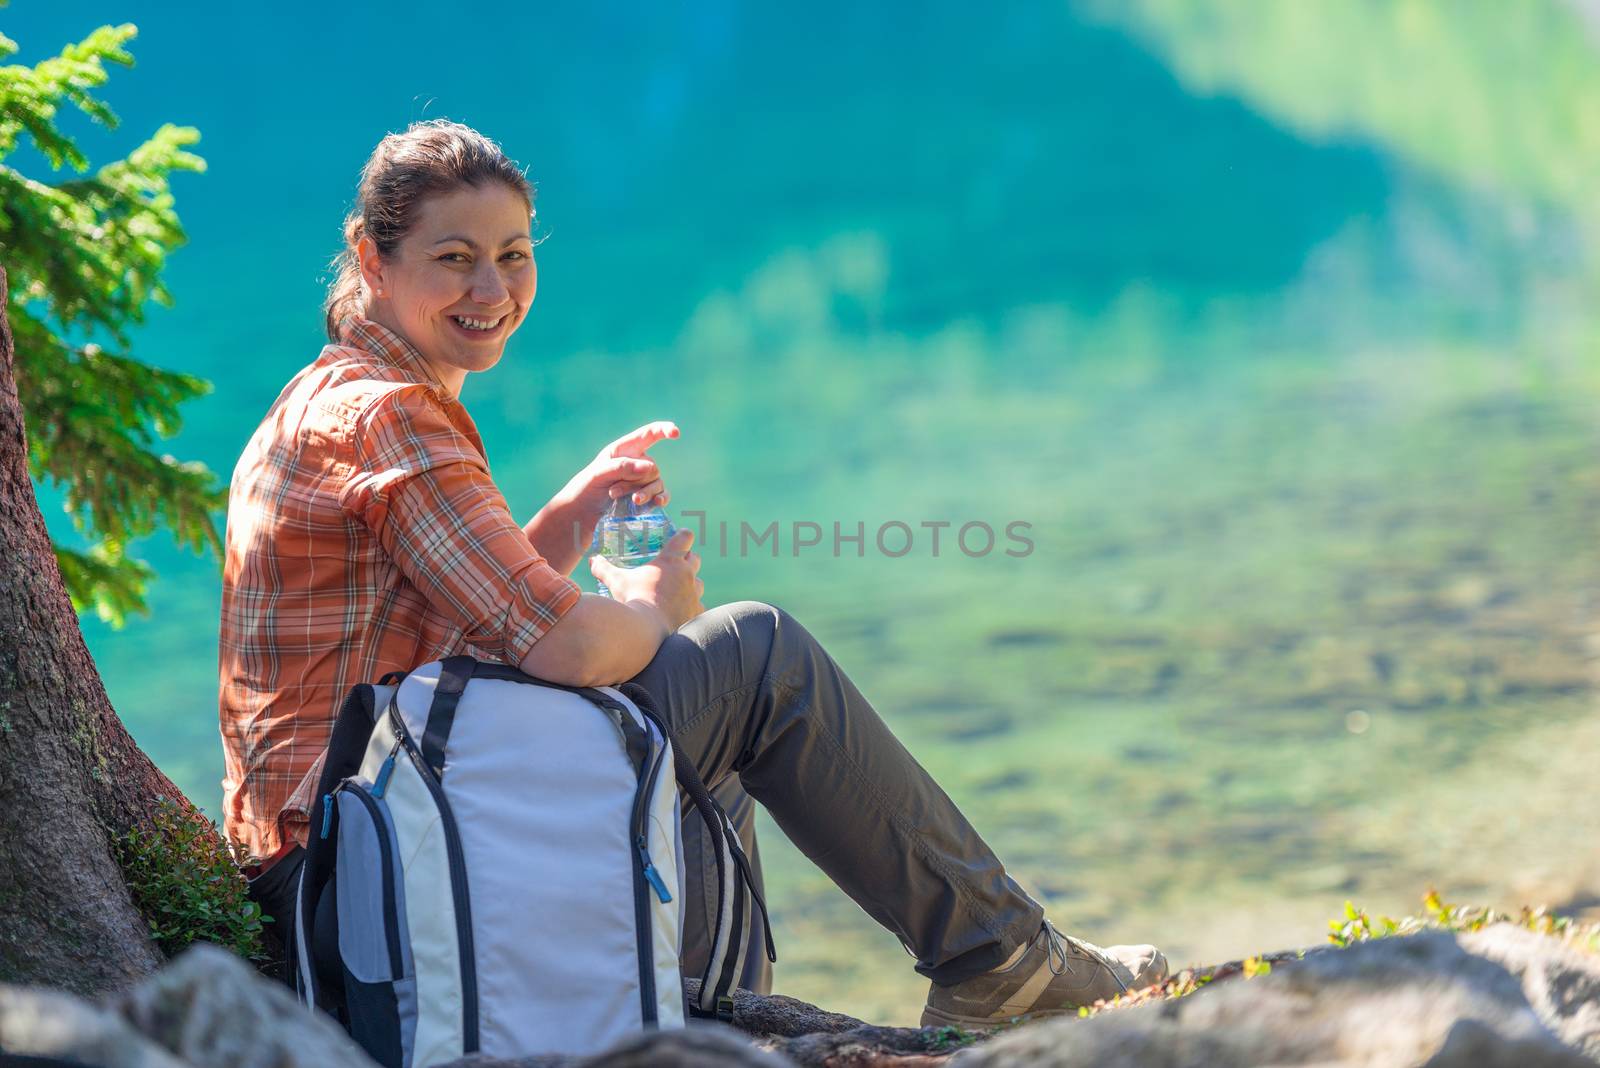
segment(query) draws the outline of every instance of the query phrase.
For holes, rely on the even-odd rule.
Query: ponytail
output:
[[[330,341],[337,343],[339,339],[339,325],[346,316],[361,313],[365,306],[365,284],[361,276],[359,264],[355,249],[365,229],[364,222],[357,212],[352,211],[346,218],[344,226],[344,246],[329,265],[336,272],[324,305],[325,328]]]

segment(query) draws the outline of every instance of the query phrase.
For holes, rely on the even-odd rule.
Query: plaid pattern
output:
[[[252,865],[272,859],[306,838],[313,798],[338,705],[351,686],[461,651],[514,664],[581,597],[579,586],[553,569],[531,545],[491,479],[481,438],[469,415],[404,338],[378,324],[354,315],[343,321],[339,338],[286,386],[249,442],[233,473],[227,525],[220,636],[220,725],[225,757],[224,830]]]

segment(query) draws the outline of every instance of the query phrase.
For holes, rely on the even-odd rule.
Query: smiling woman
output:
[[[506,340],[526,315],[536,292],[537,273],[532,253],[529,204],[515,191],[497,183],[480,187],[471,186],[429,198],[420,205],[413,228],[392,253],[383,253],[370,233],[363,235],[355,248],[363,284],[373,295],[368,307],[371,318],[413,341],[443,382],[457,395],[467,372],[487,370],[498,361]]]
[[[537,291],[537,274],[531,237],[532,191],[525,175],[490,143],[392,134],[383,140],[363,170],[357,207],[345,221],[345,247],[335,261],[338,275],[325,308],[329,340],[339,341],[339,324],[345,315],[364,310],[371,319],[409,339],[454,395],[458,395],[467,372],[487,370],[498,361],[506,341],[525,317]]]
[[[326,312],[330,344],[280,392],[234,470],[226,538],[220,656],[226,831],[252,861],[252,893],[270,916],[283,916],[292,897],[338,699],[355,685],[464,651],[564,685],[638,684],[656,701],[673,732],[673,742],[723,804],[748,853],[755,857],[752,798],[765,806],[792,840],[918,958],[917,970],[933,980],[925,1022],[982,1025],[1033,1012],[1056,1013],[1165,977],[1165,958],[1151,946],[1101,948],[1058,935],[947,796],[893,736],[866,699],[804,627],[776,606],[750,601],[704,609],[692,531],[680,530],[651,562],[627,570],[590,558],[613,597],[583,594],[570,577],[601,515],[622,495],[665,504],[668,494],[649,448],[679,433],[672,422],[649,423],[608,444],[523,526],[491,479],[481,437],[459,398],[466,374],[494,367],[535,297],[530,188],[519,168],[478,132],[438,120],[386,137],[367,164]],[[693,821],[685,825],[683,968],[699,974],[708,960],[719,875],[716,857]],[[749,953],[737,983],[763,993],[771,984],[765,957]]]

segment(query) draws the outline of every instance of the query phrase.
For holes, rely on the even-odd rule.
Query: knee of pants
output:
[[[754,628],[757,633],[769,637],[784,629],[804,634],[804,629],[790,614],[780,607],[758,600],[743,600],[722,605],[708,611],[708,615],[720,617],[719,621],[730,625],[742,632],[747,632]]]
[[[739,622],[758,622],[765,620],[776,621],[785,614],[780,607],[758,600],[743,600],[724,604],[712,609],[711,613],[725,616],[731,620]]]
[[[811,658],[820,647],[804,626],[782,608],[762,601],[746,600],[722,605],[706,614],[716,613],[721,617],[715,620],[747,650],[764,650],[769,659],[768,668],[784,676],[801,661]]]

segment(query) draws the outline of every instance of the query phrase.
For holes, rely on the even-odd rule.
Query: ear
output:
[[[375,242],[369,235],[364,235],[358,240],[355,250],[361,275],[368,293],[378,297],[386,295],[387,287],[385,283],[386,268]]]

